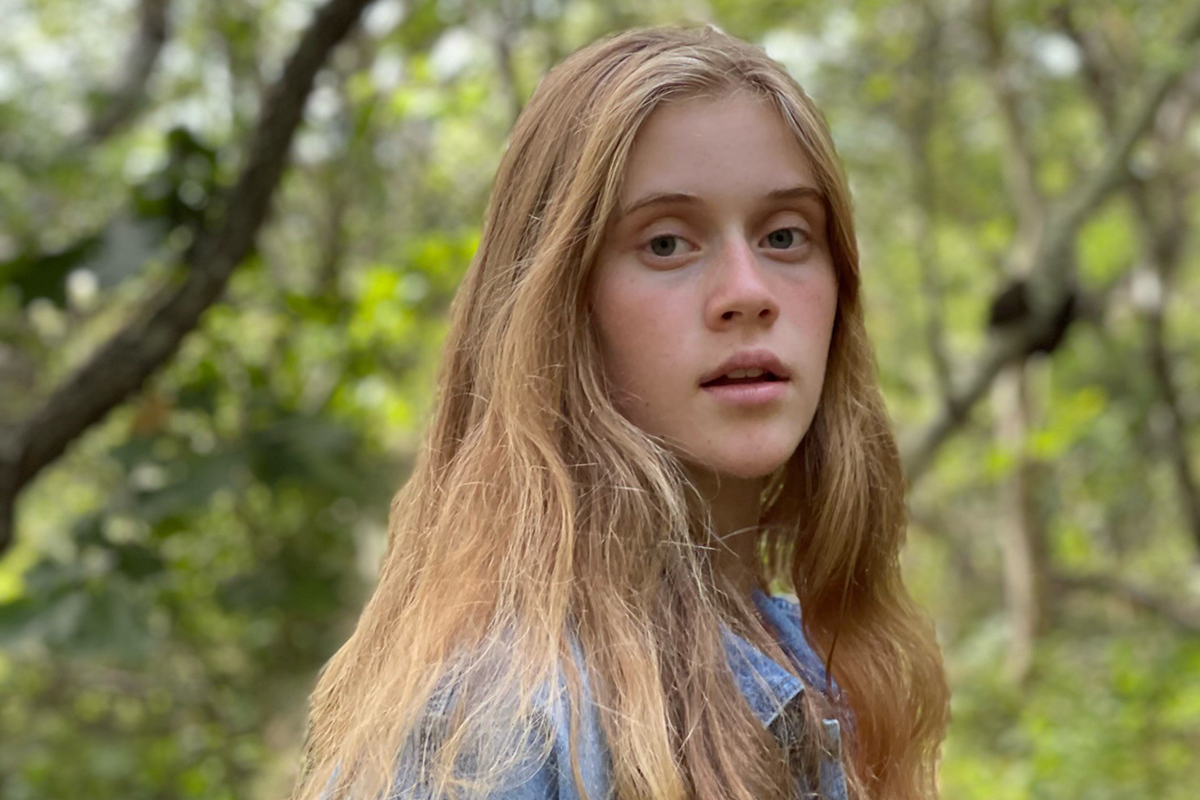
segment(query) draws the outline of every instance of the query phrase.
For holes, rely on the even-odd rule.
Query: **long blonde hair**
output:
[[[827,199],[828,239],[838,280],[838,306],[822,396],[808,433],[790,460],[769,479],[762,499],[763,580],[798,595],[807,635],[841,692],[803,692],[807,731],[818,714],[845,720],[843,752],[852,795],[886,799],[935,797],[938,749],[948,721],[948,691],[933,628],[902,585],[898,556],[905,534],[904,479],[861,316],[857,246],[848,189],[825,120],[798,84],[759,48],[709,28],[644,28],[611,36],[574,53],[546,75],[517,121],[495,180],[478,251],[454,299],[432,420],[411,476],[393,500],[379,582],[352,635],[324,667],[312,695],[304,768],[292,798],[381,797],[396,780],[396,760],[419,745],[421,777],[435,797],[485,792],[527,748],[544,757],[549,751],[544,709],[558,710],[559,695],[542,691],[565,674],[572,710],[580,703],[569,638],[578,637],[612,760],[612,783],[619,798],[791,798],[795,790],[786,755],[740,697],[719,636],[723,623],[777,654],[752,606],[711,569],[711,519],[676,455],[621,416],[608,397],[588,301],[592,268],[613,213],[628,155],[640,126],[661,102],[748,89],[770,103],[798,138]],[[810,736],[802,763],[810,770],[820,745]],[[459,698],[454,715],[441,715],[449,691]],[[574,754],[569,768],[585,797]]]

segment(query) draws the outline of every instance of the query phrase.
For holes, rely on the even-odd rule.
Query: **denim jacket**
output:
[[[744,638],[723,627],[722,634],[728,661],[741,693],[763,726],[779,737],[784,715],[798,711],[804,684]],[[535,766],[532,774],[522,769],[521,776],[489,796],[491,800],[582,800],[576,788],[570,764],[569,729],[569,707],[564,702],[562,714],[554,720],[555,738],[550,758]],[[822,662],[803,636],[799,603],[787,596],[767,595],[755,588],[753,597],[756,606],[779,634],[779,645],[812,687],[824,686],[825,672]],[[608,800],[612,790],[610,758],[595,704],[591,702],[587,670],[581,669],[582,722],[578,750],[580,771],[591,800]],[[845,773],[840,759],[841,731],[837,718],[822,720],[828,754],[820,762],[818,787],[797,786],[796,797],[805,800],[847,800]],[[578,641],[571,640],[576,661],[583,666]],[[395,790],[388,800],[413,800]],[[397,782],[407,774],[402,760]]]

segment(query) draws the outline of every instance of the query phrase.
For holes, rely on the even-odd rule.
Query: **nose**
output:
[[[779,308],[754,252],[752,245],[739,236],[734,238],[721,250],[712,266],[712,287],[709,293],[705,315],[708,326],[717,329],[731,325],[759,321],[768,324],[778,316]]]

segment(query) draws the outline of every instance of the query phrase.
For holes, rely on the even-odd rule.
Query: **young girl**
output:
[[[455,300],[431,428],[412,475],[392,503],[389,538],[377,587],[352,636],[325,666],[312,698],[305,768],[293,797],[646,798],[926,798],[936,796],[936,759],[948,717],[948,692],[934,632],[902,584],[897,555],[905,534],[903,476],[863,324],[857,250],[848,188],[822,115],[785,70],[755,47],[712,29],[655,28],[618,34],[576,52],[546,76],[518,120],[495,181],[479,249]]]

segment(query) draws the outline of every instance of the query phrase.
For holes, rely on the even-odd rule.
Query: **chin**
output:
[[[786,463],[794,451],[777,454],[773,457],[765,457],[761,454],[742,459],[722,458],[705,459],[702,463],[705,468],[723,477],[748,480],[760,479],[769,476]]]
[[[775,472],[786,460],[765,464],[760,464],[723,468],[719,468],[717,471],[729,477],[748,480],[765,478]]]

